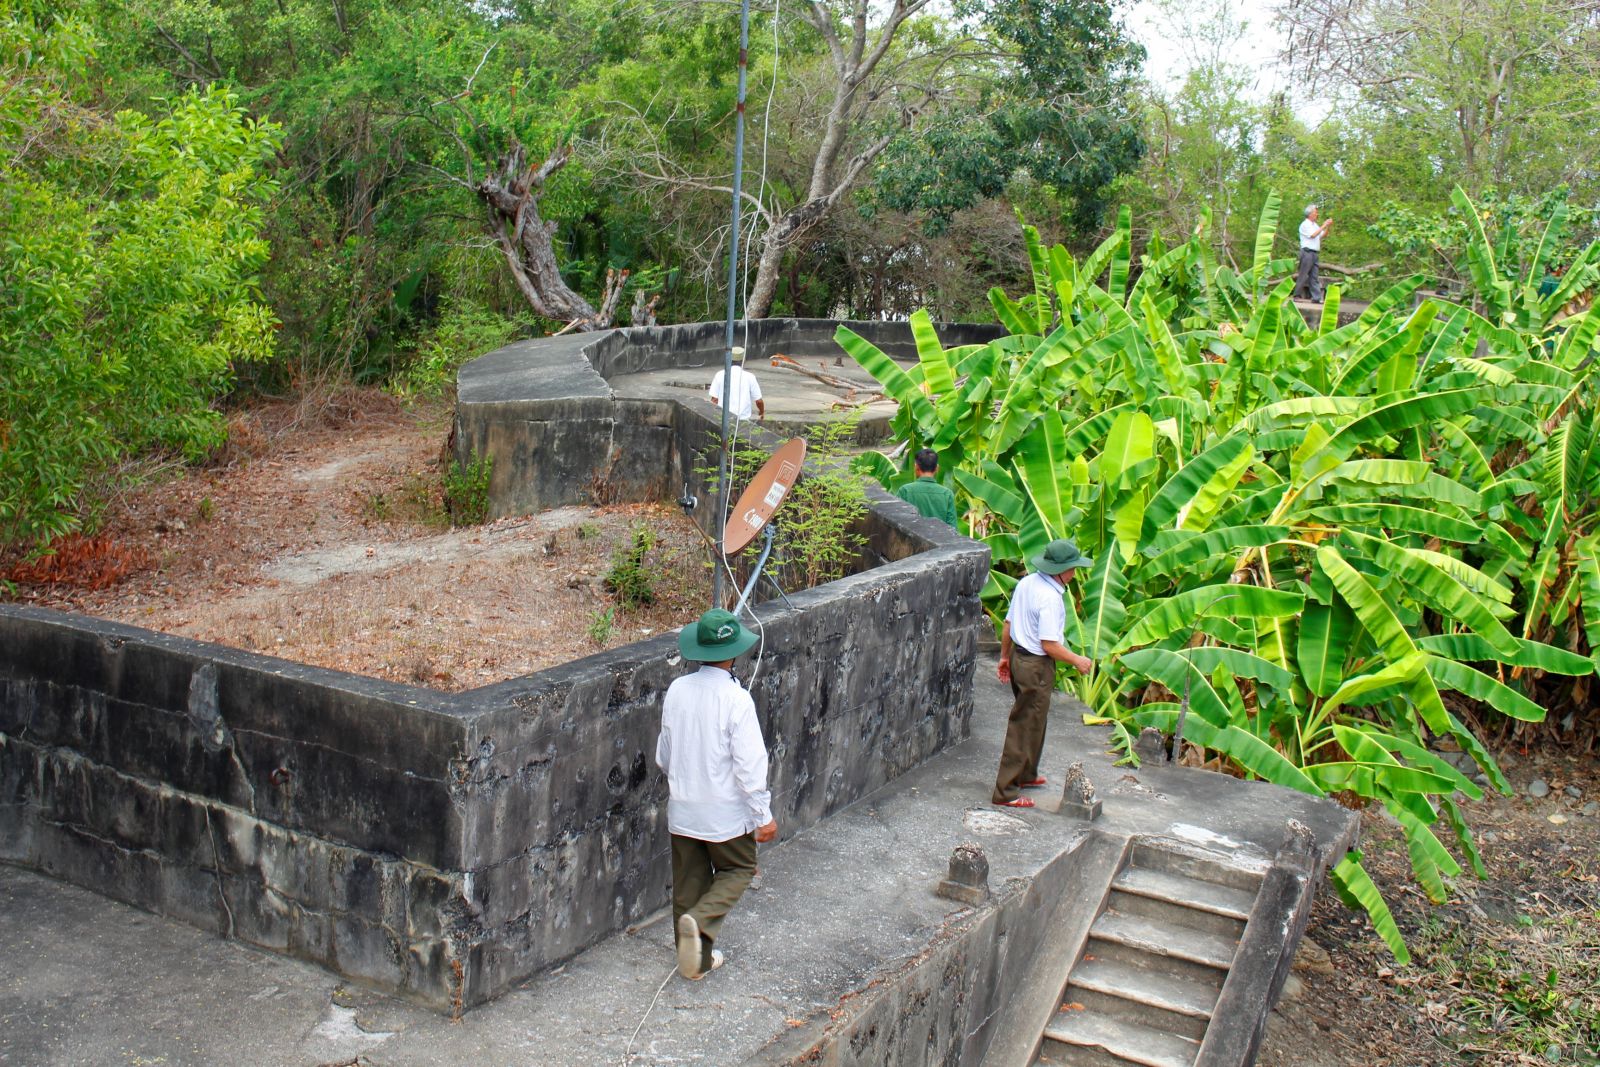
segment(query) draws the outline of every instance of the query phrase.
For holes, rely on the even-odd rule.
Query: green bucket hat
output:
[[[719,662],[734,658],[751,648],[758,641],[758,634],[744,627],[732,613],[721,609],[711,609],[704,613],[696,623],[685,626],[679,634],[679,648],[684,659],[697,662]]]
[[[1075,568],[1086,567],[1092,565],[1092,560],[1081,553],[1073,541],[1066,539],[1057,539],[1049,543],[1041,554],[1030,559],[1030,566],[1036,571],[1051,575],[1056,575]]]

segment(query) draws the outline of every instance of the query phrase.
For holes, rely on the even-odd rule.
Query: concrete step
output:
[[[1107,900],[1107,909],[1127,916],[1138,916],[1165,923],[1236,940],[1241,936],[1245,925],[1245,920],[1202,909],[1192,907],[1187,904],[1146,895],[1124,892],[1120,886],[1114,886]],[[1190,882],[1191,886],[1209,885],[1209,883]]]
[[[1256,887],[1243,889],[1209,880],[1203,880],[1162,870],[1143,867],[1126,867],[1115,880],[1113,888],[1125,893],[1173,902],[1194,909],[1242,921],[1247,920],[1256,898]]]
[[[1215,972],[1219,978],[1215,983],[1199,981],[1187,974],[1175,974],[1161,967],[1163,961],[1151,960],[1153,966],[1140,967],[1121,960],[1085,959],[1076,966],[1071,975],[1067,999],[1075,1000],[1071,990],[1080,988],[1119,997],[1162,1011],[1202,1020],[1210,1019],[1226,972]]]
[[[1073,984],[1066,990],[1061,1007],[1065,1010],[1080,1010],[1087,1014],[1110,1018],[1198,1041],[1204,1037],[1210,1019],[1176,1013],[1148,1003],[1148,998],[1136,1000],[1114,992],[1104,992]]]
[[[1129,868],[1173,874],[1247,891],[1253,895],[1258,891],[1262,880],[1262,872],[1254,869],[1232,865],[1220,859],[1198,855],[1190,851],[1161,846],[1146,840],[1135,842],[1130,851]]]
[[[1227,970],[1170,956],[1154,955],[1141,948],[1107,940],[1090,940],[1085,947],[1082,961],[1104,961],[1143,970],[1156,970],[1173,978],[1199,987],[1213,989],[1219,992],[1228,974]]]
[[[1170,957],[1224,970],[1230,968],[1239,939],[1191,929],[1185,926],[1144,916],[1126,915],[1108,910],[1097,919],[1091,928],[1091,955],[1096,940],[1118,944],[1154,955]]]
[[[1199,1049],[1199,1042],[1131,1023],[1083,1011],[1065,1011],[1058,1014],[1044,1032],[1041,1052],[1059,1063],[1081,1067],[1136,1064],[1142,1067],[1192,1067]]]

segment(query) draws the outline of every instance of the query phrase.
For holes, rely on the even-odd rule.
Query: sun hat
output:
[[[719,662],[734,658],[746,651],[758,641],[758,635],[742,626],[734,614],[722,609],[710,609],[695,623],[685,626],[679,633],[679,648],[684,659],[697,662]]]
[[[1074,542],[1068,539],[1057,539],[1049,543],[1041,554],[1030,559],[1030,566],[1038,572],[1054,575],[1076,568],[1087,567],[1092,564],[1092,560],[1081,553]]]

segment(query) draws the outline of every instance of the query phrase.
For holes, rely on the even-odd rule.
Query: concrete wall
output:
[[[470,813],[455,802],[470,734],[469,719],[451,698],[97,620],[36,609],[0,607],[0,856],[136,905],[273,950],[312,959],[353,977],[445,1006],[453,1000],[460,872],[471,864],[464,833]]]
[[[355,979],[452,1011],[480,1003],[666,904],[669,879],[664,780],[652,761],[662,692],[684,669],[671,634],[468,693],[445,694],[315,668],[81,616],[0,604],[0,859],[34,868],[218,933],[320,963]],[[757,674],[753,652],[735,668],[751,685],[771,757],[775,814],[786,836],[811,825],[968,735],[976,639],[986,627],[978,597],[989,567],[987,550],[881,493],[866,523],[871,569],[761,608],[767,646]],[[518,478],[546,487],[581,478],[594,440],[631,440],[659,450],[659,463],[635,464],[612,484],[620,499],[677,489],[711,420],[670,402],[613,406],[576,367],[566,378],[545,374],[561,418],[472,417],[492,455],[500,500],[526,498]],[[503,349],[480,368],[480,386],[517,353]],[[507,461],[508,451],[537,440],[536,462]]]
[[[466,364],[459,375],[455,440],[458,459],[487,454],[496,457],[490,488],[492,514],[500,517],[600,499],[654,499],[677,496],[683,480],[668,442],[675,410],[692,412],[716,423],[716,408],[698,397],[678,403],[616,399],[607,383],[613,376],[651,370],[721,366],[725,327],[714,322],[676,326],[627,328],[588,335],[535,339],[512,344]],[[896,358],[915,358],[915,343],[905,322],[840,322],[832,320],[767,319],[736,324],[736,343],[747,344],[753,355],[781,352],[798,357],[831,357],[841,353],[833,338],[836,327],[845,324]],[[986,342],[1003,332],[991,325],[950,324],[937,327],[946,347]]]

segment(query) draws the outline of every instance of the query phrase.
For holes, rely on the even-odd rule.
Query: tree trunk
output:
[[[599,311],[564,282],[552,246],[557,223],[541,219],[538,208],[545,182],[570,160],[570,145],[561,145],[537,168],[527,166],[524,146],[515,142],[500,162],[498,173],[491,172],[478,183],[477,193],[486,206],[488,230],[497,240],[519,290],[539,317],[567,323],[565,329],[586,332],[610,327],[629,273],[609,271]]]
[[[823,197],[805,202],[783,214],[764,234],[756,278],[744,309],[744,317],[752,319],[765,318],[769,314],[781,271],[784,253],[802,239],[806,232],[824,218],[836,197]]]

